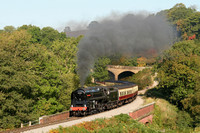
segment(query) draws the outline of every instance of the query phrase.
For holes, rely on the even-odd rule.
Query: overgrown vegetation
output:
[[[78,41],[79,42],[80,38],[66,38],[63,33],[59,33],[55,30],[49,27],[41,29],[37,27],[29,25],[30,26],[23,26],[13,31],[8,29],[1,33],[0,34],[0,128],[11,128],[18,127],[21,123],[26,122],[37,119],[42,115],[46,115],[58,112],[68,108],[70,104],[70,93],[79,85],[78,77],[75,73],[76,64],[75,61]],[[54,42],[52,38],[55,40]]]
[[[164,94],[168,96],[167,99],[168,100],[172,103],[176,105],[177,105],[177,107],[190,113],[194,120],[194,126],[198,126],[200,121],[199,122],[200,114],[200,97],[196,95],[200,92],[199,86],[200,82],[199,78],[200,76],[200,57],[199,52],[197,52],[200,45],[200,43],[192,41],[182,41],[184,42],[180,42],[173,45],[172,48],[165,52],[165,54],[163,57],[163,61],[157,65],[158,76],[159,82],[159,86],[163,91]]]
[[[123,79],[124,80],[136,83],[138,86],[139,90],[145,89],[147,87],[152,85],[153,83],[153,76],[151,68],[147,68],[145,69],[141,71],[140,71],[132,76],[127,78]]]
[[[149,126],[161,131],[170,132],[181,132],[186,133],[191,132],[195,132],[195,133],[200,131],[198,127],[194,128],[193,125],[194,120],[190,115],[189,113],[185,111],[180,109],[175,105],[171,104],[168,100],[167,102],[167,96],[165,95],[164,94],[162,89],[154,88],[149,90],[145,93],[145,100],[144,104],[149,104],[147,103],[155,102],[155,106],[154,113],[153,122]]]
[[[94,80],[100,81],[104,81],[110,79],[108,71],[106,70],[107,66],[108,65],[112,62],[111,61],[109,58],[103,57],[101,58],[99,58],[96,62],[94,66],[94,72],[92,76],[96,79]]]
[[[200,99],[199,95],[200,89],[199,84],[200,86],[200,43],[199,38],[200,30],[200,23],[199,18],[200,12],[199,12],[192,8],[187,8],[184,4],[180,3],[181,4],[176,4],[173,8],[159,12],[161,14],[165,14],[170,22],[176,25],[177,29],[180,34],[180,39],[179,37],[180,42],[175,43],[169,50],[166,50],[156,66],[156,71],[158,72],[159,90],[165,95],[165,99],[169,101],[175,105],[181,110],[187,112],[191,116],[185,115],[191,117],[193,121],[191,123],[192,127],[198,127],[200,122]]]
[[[155,100],[156,104],[155,105],[154,116],[152,124],[148,125],[151,127],[158,130],[168,132],[178,132],[187,133],[192,132],[194,131],[192,125],[193,120],[187,112],[179,110],[176,106],[171,104],[167,101],[162,99],[157,99]]]
[[[109,119],[97,119],[93,121],[89,122],[85,122],[77,125],[75,126],[64,128],[60,127],[59,129],[51,130],[50,133],[98,133],[131,133],[160,133],[160,131],[156,130],[153,128],[147,127],[144,125],[136,121],[131,118],[126,114],[121,114],[119,115],[118,115]]]

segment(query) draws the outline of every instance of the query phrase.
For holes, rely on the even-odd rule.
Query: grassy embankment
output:
[[[157,131],[152,128],[150,128],[132,119],[126,114],[120,114],[120,115],[113,117],[109,119],[97,119],[93,121],[89,122],[85,122],[71,127],[64,128],[60,127],[59,129],[51,130],[50,133],[139,133],[137,132],[144,133],[159,133],[159,131]]]
[[[144,104],[149,104],[147,103],[155,102],[155,105],[154,116],[152,124],[149,125],[149,127],[153,128],[153,129],[165,132],[180,133],[198,133],[200,132],[200,128],[193,129],[192,124],[193,121],[188,113],[184,111],[180,110],[174,105],[173,105],[166,100],[167,98],[167,97],[163,92],[162,94],[162,90],[154,88],[149,90],[144,94]]]
[[[154,114],[153,123],[146,126],[132,119],[127,115],[123,114],[113,117],[109,119],[97,119],[93,121],[89,122],[85,122],[71,127],[63,128],[61,127],[58,129],[51,130],[50,133],[157,133],[161,132],[172,133],[196,133],[200,132],[200,130],[198,129],[192,129],[190,126],[191,121],[192,121],[186,112],[181,111],[175,106],[171,104],[167,101],[165,99],[157,98],[152,98],[149,93],[153,93],[151,92],[157,90],[153,89],[152,90],[147,92],[144,97],[145,102],[144,104],[155,102],[155,107]],[[158,92],[157,91],[158,96],[163,95]]]

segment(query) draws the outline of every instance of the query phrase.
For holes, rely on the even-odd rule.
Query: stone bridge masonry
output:
[[[114,74],[115,80],[118,80],[118,77],[121,73],[126,72],[130,72],[134,73],[134,74],[139,72],[140,71],[141,71],[146,68],[153,68],[151,67],[139,67],[127,66],[113,65],[107,65],[107,70]]]

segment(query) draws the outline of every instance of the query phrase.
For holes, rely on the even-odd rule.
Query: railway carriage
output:
[[[114,82],[119,83],[122,85],[108,86],[100,86],[84,88],[80,88],[72,92],[71,97],[71,103],[70,112],[70,116],[79,116],[97,113],[100,112],[107,110],[123,105],[124,103],[128,103],[132,101],[136,98],[138,91],[138,86],[135,84],[128,82],[116,81]]]

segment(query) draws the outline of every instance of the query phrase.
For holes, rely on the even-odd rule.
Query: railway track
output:
[[[64,120],[61,120],[49,123],[39,124],[26,127],[14,129],[13,130],[9,130],[1,132],[0,133],[18,133],[30,130],[40,128],[47,126],[53,125],[65,122],[67,122],[75,120],[80,119],[80,117],[70,117]]]
[[[83,117],[70,117],[64,120],[60,120],[53,122],[41,124],[34,125],[21,128],[13,129],[14,130],[9,130],[1,132],[0,133],[19,133],[24,132],[35,129],[42,128],[44,127],[53,125],[62,123],[76,120],[89,117],[92,117],[96,115],[100,115],[111,110],[113,109],[111,109],[106,111],[105,111],[98,113],[97,113]],[[128,104],[130,103],[126,103],[123,105],[119,107],[123,107],[123,106]],[[116,109],[118,108],[113,108]]]
[[[106,111],[99,113],[83,117],[70,117],[64,120],[55,121],[55,122],[41,124],[35,125],[30,126],[16,129],[10,130],[5,131],[1,132],[0,133],[14,133],[27,132],[29,131],[34,133],[34,129],[44,128],[48,126],[52,126],[57,124],[64,123],[71,121],[75,121],[81,119],[83,119],[83,121],[86,121],[92,117],[99,118],[111,116],[116,115],[118,115],[113,112],[118,112],[118,114],[123,112],[124,113],[130,109],[131,108],[135,109],[139,107],[141,104],[142,106],[143,101],[141,97],[139,96],[136,100],[132,102],[128,104],[126,104],[118,108],[111,110]],[[146,92],[145,91],[143,92],[144,91],[139,91],[139,94]],[[124,109],[123,111],[121,107],[125,108]],[[157,85],[156,83],[154,86],[153,84],[153,87]],[[125,106],[129,106],[129,107],[125,107]],[[118,109],[117,110],[117,111],[114,110]],[[107,115],[108,113],[110,115]],[[128,105],[130,104],[130,106]],[[107,111],[107,114],[106,113]]]

